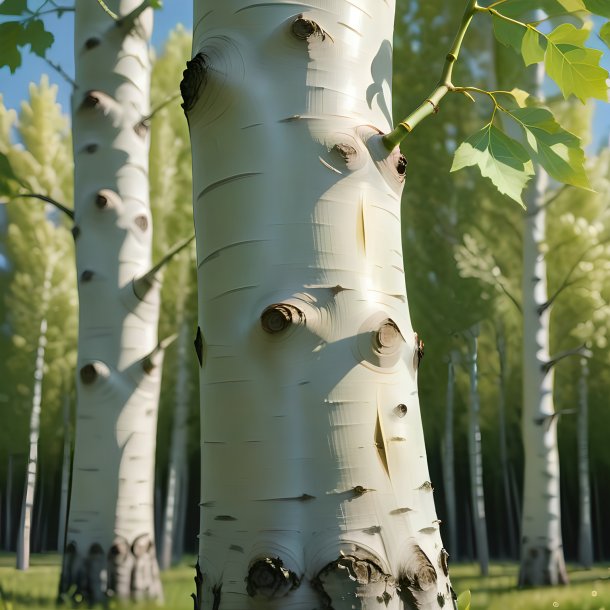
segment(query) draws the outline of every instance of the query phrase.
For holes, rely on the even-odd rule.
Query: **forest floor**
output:
[[[455,564],[451,566],[452,583],[455,590],[459,593],[469,589],[472,594],[471,610],[574,610],[610,610],[610,567],[599,565],[590,570],[583,570],[573,566],[569,568],[571,583],[569,587],[522,590],[516,590],[517,567],[516,563],[492,563],[489,577],[480,577],[477,564]],[[0,610],[54,610],[59,575],[60,559],[56,553],[33,555],[30,571],[20,572],[14,569],[14,554],[0,553]],[[193,577],[194,558],[187,558],[182,564],[162,574],[165,597],[164,609],[172,610],[193,610],[190,594],[194,590]],[[139,604],[137,610],[160,610],[159,605]],[[107,606],[111,609],[117,609],[121,607],[113,602]]]

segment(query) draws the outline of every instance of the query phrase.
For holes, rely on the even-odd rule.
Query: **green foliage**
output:
[[[471,606],[471,592],[468,590],[458,595],[457,603],[458,605],[458,610],[470,610]]]
[[[0,6],[0,15],[4,15],[18,18],[0,23],[0,68],[7,65],[12,73],[21,65],[22,57],[22,47],[29,45],[32,52],[41,57],[45,57],[47,51],[52,45],[54,41],[54,35],[46,29],[40,16],[49,12],[54,12],[61,16],[67,9],[58,7],[50,10],[42,10],[47,2],[42,2],[38,8],[34,10],[28,7],[27,0],[5,0]]]

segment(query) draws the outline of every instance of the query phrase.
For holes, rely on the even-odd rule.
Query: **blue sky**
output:
[[[59,84],[59,92],[58,99],[65,113],[69,113],[70,86],[40,58],[25,50],[23,54],[23,65],[12,75],[7,67],[0,68],[0,89],[6,106],[18,109],[20,102],[28,97],[28,86],[31,81],[38,82],[43,73],[49,74],[52,82]],[[188,29],[192,29],[192,2],[188,0],[165,0],[165,7],[155,13],[155,24],[153,38],[153,43],[159,51],[170,30],[180,23]],[[70,75],[74,74],[72,37],[73,17],[68,13],[60,19],[48,19],[47,28],[55,34],[55,42],[48,54],[49,58],[60,65]],[[594,142],[592,148],[596,149],[601,143],[607,144],[610,131],[610,105],[599,103],[597,106],[594,129]],[[607,52],[603,61],[604,66],[610,70],[610,53],[594,33],[589,43]]]

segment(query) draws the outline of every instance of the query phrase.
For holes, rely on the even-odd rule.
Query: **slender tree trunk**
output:
[[[507,370],[506,345],[503,328],[496,328],[496,345],[499,359],[498,394],[498,429],[500,457],[500,462],[506,523],[506,534],[508,538],[508,546],[511,559],[516,559],[518,555],[518,538],[517,529],[514,517],[510,480],[510,467],[507,448],[506,413],[506,380]]]
[[[71,494],[60,596],[75,586],[76,594],[92,604],[101,601],[106,594],[124,598],[158,598],[162,596],[154,545],[154,465],[157,416],[163,350],[158,345],[159,285],[151,276],[152,231],[148,189],[148,166],[149,134],[139,121],[149,113],[150,64],[149,39],[152,28],[152,14],[148,0],[116,0],[107,3],[120,17],[115,21],[102,11],[98,2],[76,0],[75,49],[76,88],[72,103],[75,173],[75,225],[74,230],[79,291],[79,324],[76,426]]]
[[[60,491],[59,520],[57,546],[58,552],[63,553],[65,545],[70,482],[72,443],[70,408],[70,395],[66,390],[63,403],[63,419],[64,439]]]
[[[470,389],[468,439],[470,475],[470,484],[473,514],[473,527],[477,559],[480,565],[481,574],[487,576],[489,569],[489,555],[485,509],[483,472],[480,425],[479,421],[480,409],[478,386],[478,342],[479,328],[476,324],[468,331]]]
[[[32,522],[38,463],[38,443],[40,432],[40,418],[42,402],[42,387],[44,374],[45,354],[47,339],[47,326],[46,311],[50,296],[53,265],[48,262],[45,271],[42,289],[42,301],[41,310],[45,317],[41,319],[35,365],[32,406],[29,429],[29,448],[25,482],[20,521],[17,539],[16,568],[20,570],[28,570],[30,559]]]
[[[582,358],[580,362],[581,370],[579,382],[578,439],[579,510],[579,528],[578,559],[580,564],[587,569],[591,568],[593,563],[593,540],[591,518],[591,502],[588,430],[588,387],[587,380],[589,373],[587,358]]]
[[[455,481],[454,452],[454,433],[453,429],[454,413],[454,391],[455,381],[454,362],[455,356],[453,352],[449,356],[448,368],[445,423],[443,449],[443,477],[446,505],[446,518],[448,537],[449,541],[448,548],[452,556],[458,557],[457,524]]]
[[[180,513],[181,509],[180,504],[184,496],[183,489],[187,483],[185,476],[186,472],[186,459],[188,404],[189,394],[189,372],[188,357],[192,352],[189,324],[183,320],[180,330],[177,359],[177,375],[176,380],[174,413],[165,505],[163,524],[162,549],[160,564],[161,569],[168,569],[174,561],[174,542],[178,536],[183,536],[184,532],[178,530]]]
[[[523,394],[522,429],[525,457],[523,508],[521,527],[521,554],[519,586],[557,585],[568,583],[564,559],[561,526],[559,459],[557,441],[557,420],[553,402],[553,368],[549,366],[549,330],[550,308],[546,306],[547,296],[546,263],[542,249],[545,238],[545,210],[543,204],[548,185],[548,175],[539,168],[527,195],[528,210],[525,217],[523,275]]]
[[[421,346],[411,327],[405,290],[401,237],[400,202],[405,163],[398,150],[386,152],[378,132],[390,129],[393,0],[320,0],[307,4],[237,0],[198,0],[195,5],[194,57],[181,84],[192,140],[199,287],[199,330],[197,341],[201,370],[202,494],[197,607],[216,610],[281,609],[435,609],[453,602],[427,465],[416,383]]]

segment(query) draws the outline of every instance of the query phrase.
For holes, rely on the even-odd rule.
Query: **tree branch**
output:
[[[133,28],[135,23],[138,18],[145,10],[151,6],[151,0],[144,0],[138,6],[125,16],[117,18],[116,23],[117,27],[126,27],[129,31]]]
[[[73,89],[77,89],[78,87],[77,83],[68,75],[58,63],[54,62],[46,57],[43,57],[43,60],[73,87]]]
[[[181,97],[180,92],[171,96],[162,102],[151,111],[148,115],[144,117],[134,126],[134,130],[138,133],[145,129],[147,130],[153,117],[164,108],[173,102]]]
[[[402,121],[389,133],[383,136],[382,141],[387,150],[391,151],[402,142],[418,123],[431,114],[438,112],[438,106],[442,98],[453,89],[452,78],[453,70],[459,54],[465,35],[474,15],[479,9],[476,0],[468,0],[459,28],[450,50],[446,57],[441,77],[436,87],[429,97],[414,111]]]
[[[133,280],[133,288],[134,292],[139,299],[143,300],[146,295],[153,285],[157,275],[162,268],[166,265],[178,254],[190,244],[194,239],[196,235],[192,235],[173,246],[170,250],[159,262],[143,275]]]
[[[586,343],[574,348],[560,352],[554,356],[547,362],[541,366],[542,370],[545,374],[549,372],[557,363],[566,358],[575,355],[579,355],[588,358],[592,357],[592,351],[588,348]]]
[[[62,212],[66,214],[71,220],[74,220],[74,211],[71,209],[51,198],[45,195],[32,193],[22,194],[13,196],[8,200],[11,201],[21,198],[29,198],[38,199],[52,205]]]
[[[174,334],[159,342],[155,348],[146,356],[141,361],[142,368],[146,374],[150,374],[159,364],[160,355],[174,342],[178,335]]]

